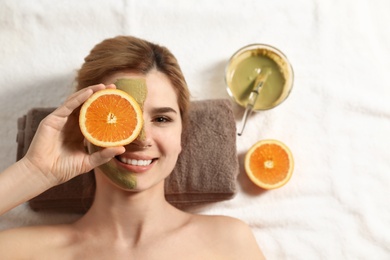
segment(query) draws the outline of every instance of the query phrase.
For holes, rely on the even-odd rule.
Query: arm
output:
[[[48,180],[44,178],[42,174],[33,166],[29,167],[27,160],[24,158],[9,167],[4,171],[0,175],[0,198],[7,198],[2,200],[0,203],[0,215],[6,212],[16,206],[30,199],[48,189],[52,186]]]
[[[87,172],[101,164],[106,163],[116,155],[124,152],[124,147],[109,148],[103,149],[90,155],[85,150],[83,144],[84,138],[79,130],[77,114],[73,112],[77,108],[95,92],[102,89],[116,87],[112,85],[106,86],[99,84],[79,91],[70,96],[65,103],[44,119],[40,124],[28,151],[23,158],[0,173],[0,197],[4,199],[0,203],[0,215],[6,212],[16,206],[27,201],[35,196],[56,185],[63,183],[80,174]]]

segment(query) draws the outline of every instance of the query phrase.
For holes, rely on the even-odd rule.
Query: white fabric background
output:
[[[272,45],[283,51],[292,63],[295,73],[294,88],[287,101],[275,109],[254,114],[248,123],[244,135],[236,139],[241,164],[246,150],[258,140],[274,137],[290,146],[295,158],[295,170],[291,181],[281,189],[266,192],[251,184],[242,169],[238,179],[239,192],[233,200],[206,206],[194,211],[205,214],[221,214],[237,217],[250,224],[265,255],[270,259],[390,259],[390,137],[390,85],[389,81],[390,59],[390,2],[386,0],[270,1],[260,0],[202,0],[194,1],[166,0],[152,1],[118,0],[56,1],[44,0],[28,1],[0,0],[0,7],[0,153],[0,170],[16,161],[16,120],[34,106],[58,106],[73,90],[72,86],[75,72],[91,48],[105,38],[123,34],[130,34],[167,46],[177,57],[186,76],[194,100],[221,98],[228,98],[224,82],[224,68],[229,57],[239,48],[252,43],[264,43]],[[31,212],[25,204],[0,217],[0,229],[33,224],[69,222],[78,216],[38,214]],[[238,125],[243,112],[242,108],[234,107]]]

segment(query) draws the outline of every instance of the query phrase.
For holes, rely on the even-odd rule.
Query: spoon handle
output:
[[[253,106],[252,106],[248,104],[246,107],[246,108],[242,121],[241,131],[238,134],[238,136],[241,136],[244,130],[246,123],[247,119],[252,112],[253,110]]]
[[[243,116],[241,130],[242,131],[238,132],[238,136],[242,135],[248,118],[252,112],[258,96],[260,91],[261,91],[268,76],[271,72],[271,70],[267,67],[262,69],[258,75],[255,80],[254,86],[249,96],[245,112]]]

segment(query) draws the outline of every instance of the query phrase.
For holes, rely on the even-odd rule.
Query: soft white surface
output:
[[[105,38],[123,34],[138,36],[168,46],[179,60],[195,100],[210,98],[227,98],[224,82],[224,68],[228,58],[238,49],[250,43],[264,43],[272,45],[283,51],[292,63],[295,73],[294,88],[288,100],[273,110],[258,113],[251,117],[243,137],[236,138],[241,164],[244,152],[259,139],[273,138],[283,141],[291,148],[295,157],[295,170],[292,180],[281,189],[266,192],[252,185],[242,170],[238,180],[239,193],[233,200],[197,209],[199,213],[228,215],[240,218],[250,224],[265,255],[270,259],[390,259],[390,137],[390,86],[388,73],[390,69],[390,0],[268,1],[260,0],[136,1],[95,0],[54,2],[49,0],[25,1],[1,0],[0,5],[0,98],[1,137],[0,170],[14,162],[16,155],[16,120],[34,106],[58,106],[72,90],[71,86],[75,71],[93,46]],[[0,229],[30,224],[67,222],[78,216],[42,215],[31,212],[25,204],[0,217]],[[242,109],[235,107],[238,124],[243,113]]]

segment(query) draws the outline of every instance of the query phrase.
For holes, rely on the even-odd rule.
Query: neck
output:
[[[165,200],[164,191],[164,182],[162,181],[153,187],[143,191],[135,192],[121,190],[108,182],[99,180],[99,178],[106,178],[103,176],[97,177],[97,187],[94,201],[90,209],[85,216],[76,223],[77,227],[83,229],[83,233],[91,231],[96,235],[103,234],[113,239],[130,241],[135,244],[152,234],[157,232],[168,225],[174,225],[171,220],[182,213],[172,206]]]

